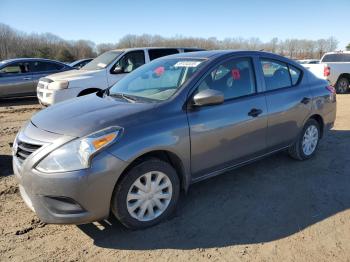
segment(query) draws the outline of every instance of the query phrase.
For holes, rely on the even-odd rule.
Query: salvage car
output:
[[[37,96],[41,104],[47,106],[72,98],[89,94],[105,89],[111,86],[128,74],[139,67],[157,58],[177,53],[197,51],[204,49],[192,48],[155,48],[149,47],[147,48],[134,48],[113,50],[105,52],[78,70],[73,70],[62,73],[50,75],[40,80],[37,87]]]
[[[181,190],[187,191],[191,184],[223,173],[280,151],[288,151],[291,157],[298,160],[311,159],[316,153],[320,140],[334,124],[336,113],[336,96],[334,88],[328,85],[327,81],[317,78],[299,64],[286,58],[266,52],[221,50],[172,55],[155,60],[135,70],[107,90],[69,100],[40,111],[21,129],[15,139],[13,147],[13,168],[23,200],[45,223],[79,224],[106,219],[111,212],[126,227],[135,229],[153,226],[171,215],[176,207]]]
[[[60,62],[52,60],[36,58],[19,58],[6,60],[0,62],[0,98],[10,97],[29,96],[36,96],[36,89],[39,79],[44,76],[59,72],[70,70],[73,68]]]

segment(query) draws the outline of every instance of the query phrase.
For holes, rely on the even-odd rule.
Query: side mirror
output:
[[[211,89],[207,89],[202,91],[201,91],[194,96],[193,99],[193,105],[196,106],[214,105],[218,104],[222,104],[224,101],[224,94],[220,91]]]
[[[113,73],[116,74],[124,73],[124,68],[119,65],[116,65],[114,69],[113,68]]]

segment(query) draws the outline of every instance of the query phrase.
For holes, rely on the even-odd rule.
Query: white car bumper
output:
[[[70,88],[58,90],[51,90],[46,88],[46,85],[40,85],[40,81],[37,88],[37,96],[40,103],[47,106],[52,105],[65,100],[77,97],[79,93],[81,90],[78,88]]]

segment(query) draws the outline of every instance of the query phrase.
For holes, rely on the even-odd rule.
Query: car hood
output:
[[[71,70],[50,75],[47,77],[45,78],[48,78],[54,81],[61,80],[72,80],[86,78],[93,77],[106,74],[105,73],[105,70],[79,70],[73,69],[75,70]]]
[[[102,98],[95,94],[79,97],[62,102],[45,109],[39,112],[31,118],[31,122],[38,128],[49,132],[66,135],[74,137],[81,137],[105,128],[112,126],[117,126],[124,127],[125,124],[135,121],[140,121],[140,117],[136,115],[142,115],[146,110],[151,109],[156,105],[152,103],[131,103],[122,101],[109,97]]]

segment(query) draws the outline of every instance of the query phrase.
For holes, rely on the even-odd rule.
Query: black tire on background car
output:
[[[320,136],[320,127],[319,123],[315,120],[313,119],[309,119],[305,124],[302,130],[297,139],[294,143],[289,149],[289,155],[293,158],[299,160],[303,160],[311,158],[315,153],[318,147]]]
[[[174,168],[167,162],[154,158],[144,161],[130,169],[121,179],[115,187],[111,203],[111,211],[122,224],[131,229],[139,229],[149,227],[155,225],[169,217],[174,211],[178,201],[180,189],[180,184],[178,176]]]
[[[339,94],[343,94],[347,92],[349,88],[349,79],[345,77],[340,77],[337,82],[336,85],[336,92]]]

